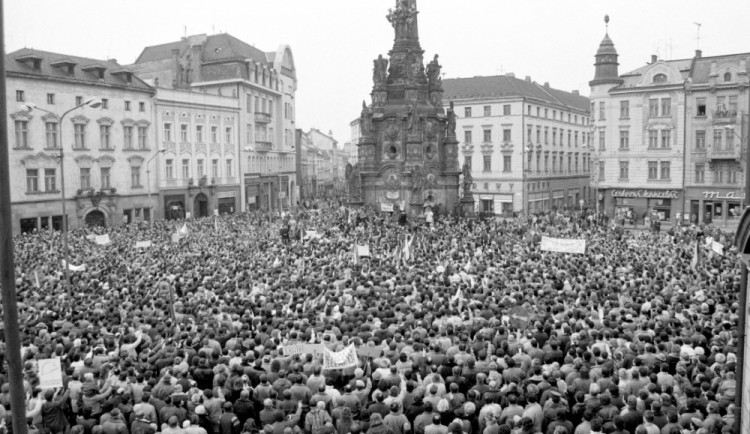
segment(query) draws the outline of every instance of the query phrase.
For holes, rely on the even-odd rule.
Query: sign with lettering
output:
[[[541,244],[540,246],[542,251],[557,252],[564,253],[585,254],[585,249],[586,241],[583,239],[562,239],[547,237],[542,237]]]
[[[616,189],[611,192],[613,198],[636,198],[659,199],[679,199],[680,192],[676,190],[657,190],[635,189]]]
[[[342,369],[354,367],[358,366],[358,359],[355,347],[353,344],[343,350],[338,352],[333,352],[327,349],[324,351],[323,366],[323,370]]]
[[[38,367],[40,384],[40,388],[45,389],[63,387],[63,382],[60,358],[53,358],[49,359],[42,359],[38,360]]]
[[[721,192],[715,191],[704,191],[702,194],[704,195],[704,199],[728,200],[740,200],[744,199],[744,195],[739,194],[735,192],[729,192],[722,196]]]

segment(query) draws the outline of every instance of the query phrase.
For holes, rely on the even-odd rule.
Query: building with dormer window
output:
[[[453,102],[457,117],[456,134],[458,140],[461,163],[470,166],[474,185],[472,190],[478,212],[509,216],[516,212],[533,212],[586,206],[590,200],[589,183],[589,100],[576,91],[567,92],[534,82],[528,77],[521,81],[512,74],[501,76],[443,79],[444,103]]]
[[[5,55],[9,128],[12,212],[14,233],[51,229],[61,230],[63,225],[61,147],[64,160],[66,210],[69,228],[116,225],[153,219],[153,202],[149,200],[149,191],[156,193],[155,177],[148,184],[146,163],[155,155],[156,147],[153,140],[152,105],[153,88],[135,76],[131,69],[121,66],[114,60],[100,60],[30,49],[22,49]],[[101,98],[101,107],[82,107],[72,111],[59,122],[66,111],[82,104],[90,98]]]

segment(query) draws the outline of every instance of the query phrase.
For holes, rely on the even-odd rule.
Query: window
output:
[[[728,97],[728,108],[729,112],[733,114],[737,112],[738,107],[737,106],[737,95],[732,95]]]
[[[182,178],[185,179],[189,179],[190,177],[190,160],[188,159],[183,159],[182,162]]]
[[[90,168],[80,168],[79,178],[80,182],[80,188],[83,189],[91,189]]]
[[[629,176],[629,162],[625,161],[620,161],[619,164],[620,171],[619,178],[621,180],[627,180]]]
[[[15,120],[15,148],[29,148],[28,125],[28,121],[24,120]]]
[[[698,150],[705,150],[706,144],[706,131],[704,130],[697,130],[696,132],[695,145],[695,149]]]
[[[537,153],[536,156],[536,173],[540,173],[541,172],[540,157],[541,157],[539,153]]]
[[[225,143],[230,144],[232,143],[232,127],[225,127]]]
[[[54,105],[55,103],[55,94],[53,93],[47,93],[46,98],[47,96],[47,104]]]
[[[671,98],[662,98],[661,101],[661,116],[670,116],[671,114]]]
[[[511,129],[503,129],[503,142],[511,142]],[[530,131],[529,134],[530,136]]]
[[[695,167],[695,183],[704,183],[705,181],[705,164],[696,164]]]
[[[548,109],[545,108],[544,111],[544,118],[548,118]]]
[[[713,149],[718,151],[722,149],[722,132],[719,128],[714,131]]]
[[[131,187],[134,188],[138,188],[142,187],[141,182],[141,166],[131,166]]]
[[[661,130],[661,148],[670,148],[671,144],[671,130],[668,130],[664,129],[666,130]]]
[[[129,101],[124,101],[124,110],[127,111],[131,111],[131,102]]]
[[[491,170],[491,156],[487,155],[483,156],[483,171],[486,172],[490,172]]]
[[[464,155],[464,165],[468,166],[469,171],[471,171],[472,165],[472,159],[470,155],[466,155],[465,157]]]
[[[75,105],[78,106],[82,105],[83,103],[83,97],[81,96],[76,96],[75,99]]]
[[[653,83],[664,83],[667,81],[667,77],[665,74],[661,73],[660,73],[653,76]]]
[[[629,117],[629,101],[620,101],[620,119],[628,119]]]
[[[603,150],[602,151],[606,149],[606,144],[605,140],[606,136],[605,131],[599,131],[599,150]]]
[[[714,183],[717,184],[722,184],[723,182],[723,172],[721,168],[722,167],[718,167],[713,171],[714,177]]]
[[[491,106],[484,106],[484,116],[486,117],[490,117],[491,115]]]
[[[163,132],[163,138],[165,142],[172,142],[172,124],[170,123],[164,123]]]
[[[468,118],[472,117],[472,108],[470,107],[465,107],[464,112],[466,118]]]
[[[536,142],[537,144],[541,143],[541,128],[542,127],[538,126],[536,128]]]
[[[605,178],[605,163],[604,161],[600,161],[598,164],[599,168],[599,180],[604,180]]]
[[[649,116],[652,117],[658,117],[659,113],[658,112],[658,99],[650,99],[649,102]]]
[[[255,112],[259,112],[259,99],[260,98],[256,97],[254,99],[254,110]],[[256,81],[257,83],[257,78]]]
[[[696,98],[696,116],[706,116],[706,98]]]
[[[658,179],[658,162],[654,161],[649,161],[648,164],[648,179],[650,180],[654,180]]]
[[[246,110],[249,114],[252,110],[252,95],[250,94],[246,94]]]
[[[133,149],[133,127],[127,125],[123,127],[124,139],[124,149]]]
[[[212,162],[212,170],[211,168],[212,177],[215,179],[219,177],[219,160],[217,159],[213,159]]]
[[[56,186],[56,169],[44,169],[45,181],[45,191],[52,192],[57,191]]]
[[[492,141],[492,137],[491,130],[489,129],[484,129],[483,132],[483,141],[484,143],[488,143]]]
[[[102,167],[104,168],[100,168],[101,189],[107,189],[111,188],[111,168],[107,167]]]
[[[210,137],[212,145],[218,143],[218,127],[216,126],[211,126],[211,130],[210,131],[211,137]]]
[[[231,158],[227,158],[229,159],[226,159],[226,169],[225,171],[226,177],[231,178],[233,175],[233,161]]]
[[[142,150],[148,148],[147,133],[147,127],[143,126],[139,126],[138,129],[138,148]]]
[[[145,112],[145,102],[139,102],[139,111],[141,112]]]
[[[180,127],[180,140],[182,143],[186,143],[189,141],[188,138],[188,125],[186,124],[181,124]]]
[[[108,125],[100,125],[100,145],[101,149],[111,149],[110,132],[112,128]]]
[[[730,151],[734,149],[734,141],[735,133],[733,129],[726,128],[725,141],[725,149]]]
[[[246,127],[246,143],[253,143],[253,129],[252,124],[247,124]]]
[[[540,117],[540,107],[536,107],[536,117]]]
[[[85,136],[85,124],[74,124],[74,149],[86,149]]]
[[[504,155],[503,158],[503,172],[510,172],[512,171],[511,162],[511,156],[509,155]]]
[[[104,98],[102,98],[101,101],[101,108],[104,109],[108,109],[108,99]]]
[[[658,130],[650,130],[648,131],[649,141],[649,145],[648,143],[649,148],[657,148],[658,146]]]
[[[557,128],[553,128],[552,131],[552,144],[553,146],[557,144]]]
[[[166,159],[166,179],[169,180],[173,180],[175,179],[174,174],[174,160],[172,159]]]
[[[669,180],[670,178],[670,171],[671,163],[669,162],[662,162],[660,163],[661,169],[661,180]]]
[[[39,191],[39,178],[38,180],[39,173],[38,169],[27,169],[26,172],[27,189],[27,193],[35,193]]]
[[[46,149],[58,149],[58,132],[57,130],[58,126],[57,122],[45,122],[46,138]]]
[[[16,90],[16,101],[19,102],[25,102],[25,94],[23,90]]]
[[[625,150],[629,149],[629,131],[627,130],[620,130],[620,146],[619,146],[621,150]]]
[[[507,116],[510,115],[511,115],[511,105],[507,104],[505,105],[503,105],[503,115]]]
[[[544,144],[549,144],[549,127],[544,127]]]
[[[469,144],[473,143],[472,142],[472,131],[470,130],[466,130],[464,133],[464,143]]]
[[[205,171],[204,160],[202,159],[198,159],[197,162],[197,176],[199,179],[204,177],[205,175]]]
[[[730,72],[726,72],[723,77],[724,81],[727,82],[731,81],[732,78],[732,74]]]
[[[719,112],[726,110],[726,108],[725,104],[726,98],[723,96],[718,96],[716,99],[716,107],[717,111],[721,111]]]
[[[602,101],[600,102],[599,103],[599,118],[600,120],[604,120],[606,119],[605,112],[605,103],[606,102]]]
[[[204,143],[203,134],[203,125],[196,125],[196,142],[199,143]]]
[[[590,105],[590,111],[592,118],[595,117],[595,112],[596,106],[595,102],[591,102]]]

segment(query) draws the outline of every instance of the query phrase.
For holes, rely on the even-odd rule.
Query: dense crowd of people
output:
[[[736,253],[715,254],[705,247],[705,237],[729,244],[728,235],[693,225],[659,233],[616,230],[586,212],[547,213],[524,218],[475,220],[447,218],[409,219],[334,205],[277,215],[258,212],[179,222],[161,221],[94,230],[110,235],[110,244],[100,245],[85,236],[95,232],[81,228],[70,233],[71,265],[87,266],[65,282],[61,268],[61,233],[47,230],[15,238],[18,293],[29,431],[44,434],[258,434],[509,434],[653,434],[733,432],[734,412],[739,279],[740,268]],[[319,343],[335,354],[353,346],[360,355],[355,366],[329,370],[320,354],[285,354],[294,343]],[[541,236],[586,240],[586,254],[543,252],[540,247]],[[63,373],[63,388],[41,389],[39,360],[59,357]],[[7,370],[0,379],[0,414],[7,422],[2,430],[11,432]],[[369,246],[369,256],[353,255],[356,244]],[[137,241],[151,241],[150,247],[134,248]],[[408,253],[404,251],[405,240],[413,240]]]

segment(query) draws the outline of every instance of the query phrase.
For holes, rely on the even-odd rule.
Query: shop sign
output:
[[[676,190],[647,190],[643,189],[637,190],[622,189],[620,190],[612,190],[612,197],[617,198],[636,198],[659,199],[678,199],[680,193]]]
[[[715,191],[703,191],[704,199],[728,200],[740,200],[745,198],[735,192],[728,192],[722,197],[721,192]]]

